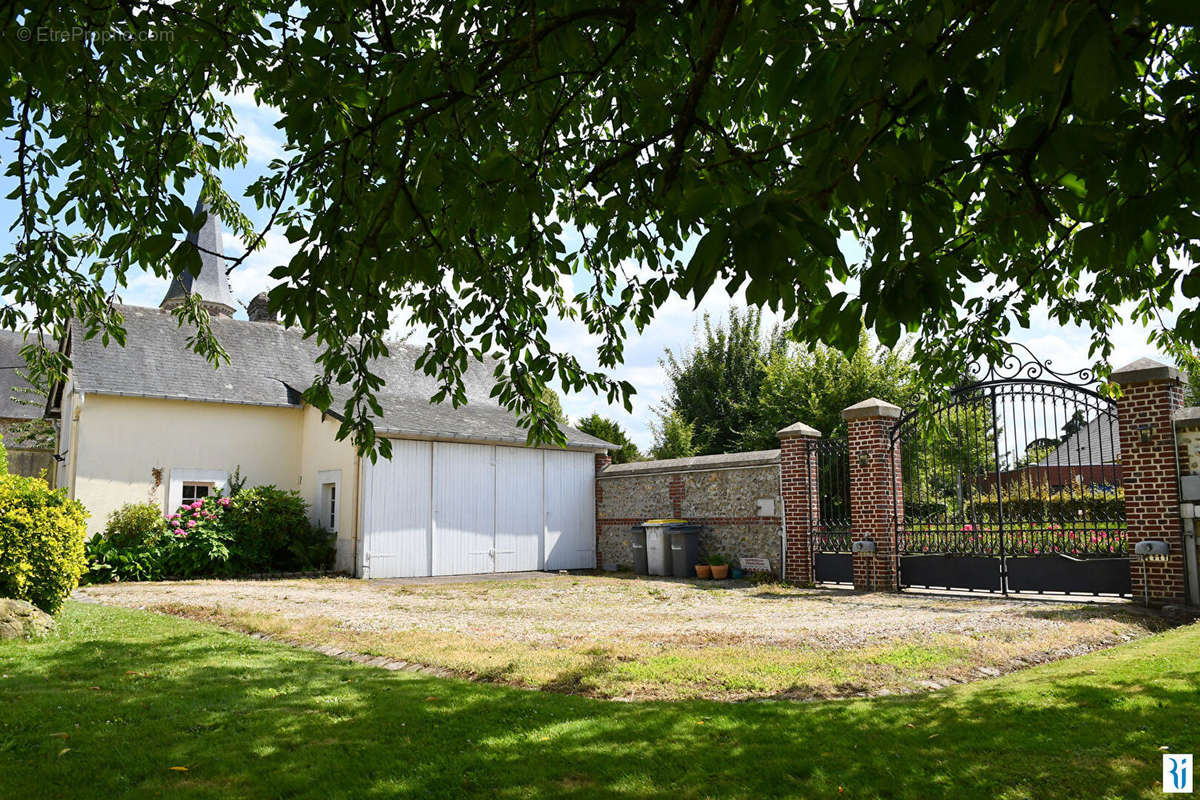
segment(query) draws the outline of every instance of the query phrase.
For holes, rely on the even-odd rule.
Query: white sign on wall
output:
[[[749,572],[770,572],[770,567],[769,559],[761,558],[741,557],[739,560],[742,570]]]

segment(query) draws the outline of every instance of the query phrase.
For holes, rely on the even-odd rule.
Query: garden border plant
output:
[[[79,502],[69,499],[64,489],[53,489],[41,478],[16,475],[7,472],[7,454],[0,442],[0,526],[0,596],[28,601],[49,613],[55,613],[77,584],[85,568],[84,545],[87,512]]]
[[[89,582],[162,580],[166,578],[231,577],[268,572],[322,571],[331,567],[334,554],[333,534],[310,522],[307,503],[294,491],[285,491],[271,485],[242,489],[243,481],[231,481],[232,495],[215,494],[184,505],[164,517],[153,503],[127,504],[111,514],[105,529],[88,540]]]

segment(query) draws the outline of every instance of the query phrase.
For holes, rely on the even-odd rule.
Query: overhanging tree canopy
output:
[[[549,0],[540,3],[233,0],[93,2],[16,3],[4,15],[4,132],[13,142],[5,173],[22,208],[0,278],[0,323],[57,332],[75,315],[93,332],[123,336],[105,287],[139,266],[162,276],[195,263],[196,252],[175,244],[196,221],[183,183],[192,177],[249,249],[263,241],[238,204],[254,202],[299,248],[271,296],[286,322],[297,323],[324,344],[324,377],[307,395],[326,408],[332,383],[352,384],[342,433],[373,447],[371,360],[381,354],[390,311],[402,306],[432,333],[422,366],[440,379],[439,400],[463,401],[460,376],[470,357],[495,357],[497,394],[542,440],[555,437],[540,392],[548,380],[626,400],[632,387],[604,374],[620,360],[626,332],[642,328],[671,294],[700,297],[719,282],[788,315],[796,338],[852,349],[864,318],[886,346],[919,329],[918,359],[930,380],[956,375],[962,359],[996,352],[999,337],[1045,302],[1055,319],[1092,326],[1095,356],[1106,358],[1119,304],[1133,302],[1132,319],[1151,322],[1177,292],[1200,296],[1200,279],[1186,270],[1197,255],[1197,5],[1189,0],[1003,0],[641,3],[630,0]],[[224,192],[217,172],[246,158],[224,92],[247,90],[281,112],[286,149],[240,201]],[[599,370],[589,370],[547,341],[547,316],[578,318],[600,339]],[[216,361],[222,354],[197,303],[176,312],[196,326],[195,347]],[[1190,301],[1164,345],[1200,344],[1200,316]],[[864,243],[864,262],[848,264],[837,243],[847,233]],[[42,32],[77,29],[121,35],[45,42]],[[41,368],[62,368],[63,361],[31,353]],[[563,244],[572,230],[582,237],[577,249]]]

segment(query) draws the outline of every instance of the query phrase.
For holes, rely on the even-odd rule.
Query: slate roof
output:
[[[217,370],[187,346],[190,328],[180,327],[167,310],[134,306],[120,306],[127,335],[125,347],[112,343],[106,348],[98,337],[86,341],[78,323],[72,327],[73,386],[78,390],[89,393],[284,407],[299,406],[299,392],[310,386],[319,372],[316,361],[319,349],[314,341],[304,339],[299,332],[270,322],[254,322],[216,316],[211,318],[212,331],[230,356]],[[492,387],[492,375],[484,365],[473,363],[464,378],[468,404],[455,410],[449,403],[434,405],[428,401],[438,388],[434,380],[412,366],[423,348],[411,345],[390,345],[391,357],[376,363],[373,370],[385,380],[385,389],[377,396],[385,414],[375,422],[379,433],[524,444],[527,432],[517,424],[513,414],[488,397]],[[617,447],[570,427],[564,427],[569,446],[599,450]],[[340,408],[339,393],[335,391],[334,410]]]
[[[195,214],[207,213],[207,217],[199,229],[188,234],[186,241],[198,247],[200,251],[201,266],[198,275],[193,275],[188,271],[173,279],[162,302],[163,307],[169,308],[183,300],[188,293],[197,294],[207,303],[223,306],[231,315],[235,309],[235,304],[225,271],[226,266],[217,253],[224,254],[222,231],[218,217],[204,201],[200,200],[195,207]]]
[[[1115,464],[1119,462],[1120,446],[1117,427],[1107,414],[1089,421],[1035,465],[1045,467],[1060,467]]]
[[[28,420],[43,416],[44,395],[39,392],[35,394],[24,390],[32,388],[30,383],[23,377],[26,370],[26,362],[19,352],[25,343],[22,333],[0,329],[0,419],[9,419]]]

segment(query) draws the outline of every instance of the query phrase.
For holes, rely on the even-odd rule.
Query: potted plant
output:
[[[701,559],[695,566],[696,574],[697,578],[704,579],[708,579],[712,577],[712,570],[709,564]]]
[[[709,557],[708,561],[713,579],[724,579],[728,577],[730,567],[728,559],[724,556],[720,554],[716,554]]]

